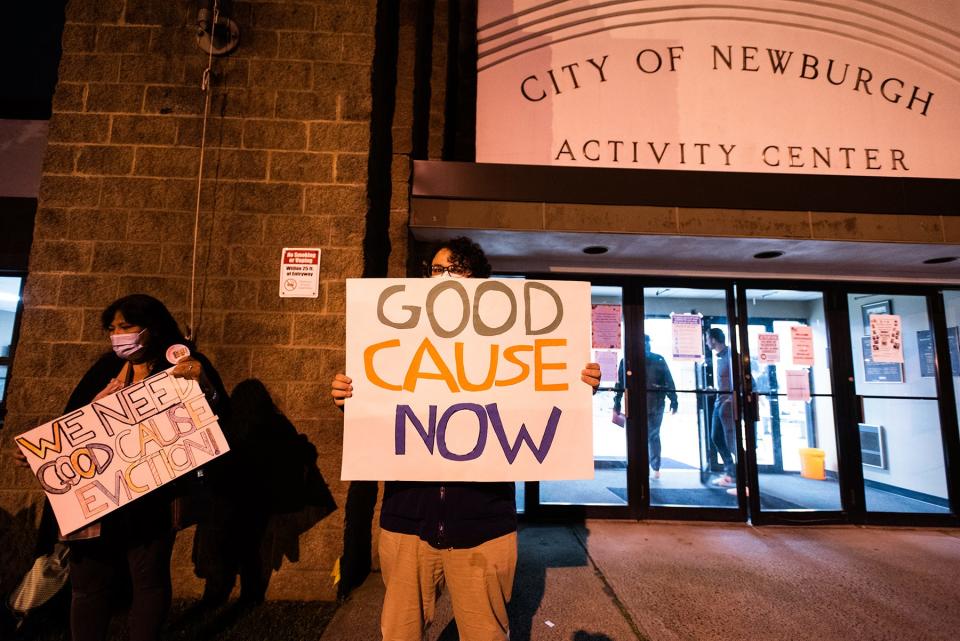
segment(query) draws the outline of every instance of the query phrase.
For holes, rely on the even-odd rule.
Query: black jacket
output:
[[[436,548],[470,548],[517,530],[517,521],[514,482],[386,482],[381,511],[381,528],[392,532],[415,535]]]

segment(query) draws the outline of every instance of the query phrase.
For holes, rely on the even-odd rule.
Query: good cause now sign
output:
[[[590,355],[590,284],[577,282],[467,279],[351,279],[347,281],[347,373],[353,380],[354,392],[345,405],[342,479],[347,480],[433,480],[466,481],[584,479],[593,477],[591,388],[580,380],[580,372]]]
[[[198,384],[194,381],[175,377],[168,370],[154,375],[16,437],[15,441],[25,456],[50,501],[62,533],[69,534],[221,455],[229,450],[217,420]]]

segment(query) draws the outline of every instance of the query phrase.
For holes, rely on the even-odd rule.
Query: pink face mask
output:
[[[146,328],[137,334],[129,333],[115,334],[110,336],[112,347],[116,355],[122,359],[135,362],[138,356],[142,354],[145,349],[145,345],[140,342],[146,331]]]

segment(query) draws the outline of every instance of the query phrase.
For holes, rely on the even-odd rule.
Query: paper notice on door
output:
[[[672,360],[687,361],[701,361],[704,357],[703,346],[702,317],[698,314],[671,314],[672,338]]]
[[[594,349],[621,349],[621,305],[593,304],[591,309],[592,331],[592,345]]]
[[[809,402],[811,398],[809,378],[809,373],[807,369],[802,369],[798,370],[787,370],[787,400]]]
[[[792,361],[794,365],[814,365],[813,335],[811,327],[806,326],[791,326]]]
[[[758,344],[759,350],[758,359],[761,364],[772,364],[780,362],[780,338],[778,334],[772,333],[762,333],[758,335]]]
[[[874,314],[869,316],[870,320],[870,330],[871,360],[876,363],[884,362],[893,363],[903,363],[901,316],[897,315],[881,314]]]
[[[610,350],[595,350],[595,356],[596,362],[600,365],[601,373],[601,382],[608,382],[615,383],[618,379],[618,352]]]

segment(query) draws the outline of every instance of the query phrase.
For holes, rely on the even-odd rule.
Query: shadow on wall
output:
[[[277,408],[264,384],[255,378],[238,383],[231,394],[232,414],[228,436],[232,451],[207,472],[212,497],[209,513],[198,523],[194,541],[193,558],[197,575],[206,580],[201,605],[218,607],[227,600],[239,575],[241,603],[258,603],[263,601],[272,573],[280,568],[284,558],[296,563],[300,558],[299,537],[335,510],[337,506],[317,465],[318,450]]]

